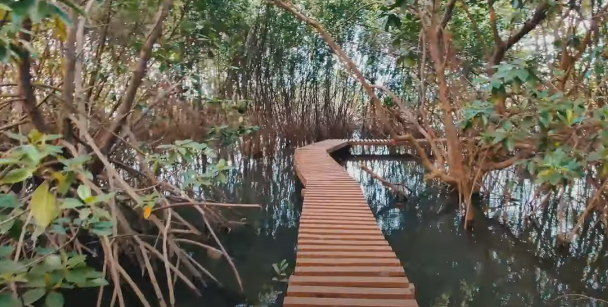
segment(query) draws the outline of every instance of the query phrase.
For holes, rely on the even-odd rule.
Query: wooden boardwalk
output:
[[[382,234],[362,192],[359,183],[350,177],[344,168],[331,157],[330,153],[350,145],[388,145],[388,140],[327,140],[296,149],[295,155],[295,168],[298,176],[305,187],[303,208],[300,221],[295,272],[290,278],[284,303],[285,307],[328,306],[386,307],[392,306],[411,307],[418,306],[414,296],[414,287],[405,276],[402,266]]]

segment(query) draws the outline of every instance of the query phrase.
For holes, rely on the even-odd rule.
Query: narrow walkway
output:
[[[350,177],[344,168],[331,157],[330,153],[350,145],[385,145],[389,142],[385,140],[327,140],[296,149],[295,155],[295,168],[298,176],[305,187],[303,207],[300,222],[295,273],[290,277],[284,307],[325,306],[390,307],[396,306],[405,307],[418,307],[414,295],[414,287],[405,276],[402,266],[382,234],[362,192],[359,183]]]

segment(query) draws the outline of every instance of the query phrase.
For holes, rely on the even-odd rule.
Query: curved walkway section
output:
[[[295,272],[290,278],[284,306],[289,307],[320,306],[399,307],[418,307],[414,297],[414,287],[405,276],[402,266],[382,234],[362,192],[359,183],[350,177],[344,168],[331,157],[330,153],[350,145],[388,145],[388,140],[327,140],[296,149],[295,155],[295,168],[298,176],[305,187],[303,208],[300,221]]]

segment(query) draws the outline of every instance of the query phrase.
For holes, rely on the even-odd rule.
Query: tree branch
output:
[[[140,52],[140,59],[132,76],[131,81],[127,87],[125,94],[121,98],[117,116],[115,121],[111,125],[109,129],[101,134],[100,139],[100,148],[102,154],[107,155],[110,151],[116,141],[116,135],[120,134],[121,129],[126,122],[126,119],[130,112],[138,90],[146,73],[148,63],[152,56],[152,50],[155,43],[161,36],[163,22],[168,15],[171,5],[171,0],[163,0],[156,16],[156,20],[154,25],[148,34],[145,42]]]
[[[20,63],[18,64],[17,77],[17,92],[23,99],[21,103],[26,113],[31,119],[31,121],[36,129],[44,133],[49,133],[49,131],[42,114],[38,108],[31,80],[32,78],[30,70],[31,69],[30,54],[24,44],[29,44],[31,40],[31,35],[32,23],[30,19],[26,19],[22,25],[23,30],[19,34],[20,39],[22,41],[19,52]]]
[[[509,49],[518,42],[526,35],[539,25],[547,16],[547,12],[549,8],[549,4],[548,1],[543,1],[538,4],[531,19],[525,22],[521,29],[513,35],[510,36],[506,41],[501,44],[501,46],[496,48],[492,57],[491,62],[491,66],[498,65],[502,60]],[[497,30],[495,26],[495,17],[494,15],[493,31],[495,31],[495,38],[496,40]],[[492,15],[493,9],[490,5],[491,10],[490,17],[492,21]],[[490,4],[494,2],[490,0]]]
[[[455,6],[456,2],[456,0],[450,0],[450,1],[447,5],[441,24],[441,28],[439,29],[444,29],[447,25],[447,24],[452,17],[453,15],[453,10]]]

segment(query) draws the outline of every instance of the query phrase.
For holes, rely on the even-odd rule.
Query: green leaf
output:
[[[47,295],[45,303],[46,307],[63,307],[64,305],[64,298],[62,294],[58,292],[54,291],[52,291]]]
[[[47,255],[45,259],[44,260],[45,265],[46,265],[50,268],[55,269],[59,269],[63,267],[62,264],[62,260],[60,256],[59,255],[51,254],[52,255]]]
[[[61,195],[65,195],[68,191],[73,182],[76,180],[76,175],[72,172],[68,172],[64,179],[60,181],[60,182],[57,188],[57,192]]]
[[[11,274],[22,273],[27,271],[27,267],[21,263],[19,262],[15,262],[12,260],[0,260],[0,274]]]
[[[227,178],[225,174],[223,173],[219,173],[218,175],[218,179],[220,183],[225,184],[226,184],[227,180]]]
[[[103,278],[97,278],[90,280],[83,284],[79,284],[78,286],[82,288],[87,287],[98,287],[107,286],[108,284],[108,282]]]
[[[0,3],[0,10],[8,11],[12,11],[12,8],[6,4],[1,2]]]
[[[79,208],[85,206],[85,204],[84,204],[77,199],[73,198],[67,198],[65,199],[64,199],[60,207],[60,209],[68,209]]]
[[[36,189],[32,195],[30,206],[31,208],[31,215],[35,218],[36,224],[39,228],[44,229],[57,217],[58,213],[56,205],[56,200],[53,194],[50,193],[49,189],[49,185],[48,181],[45,181]]]
[[[36,302],[43,297],[46,293],[46,289],[44,288],[39,288],[35,289],[31,289],[27,291],[23,294],[22,298],[24,305],[30,305]]]
[[[512,151],[514,150],[515,142],[513,138],[507,138],[505,141],[505,146],[506,146],[508,151]]]
[[[89,216],[90,216],[92,212],[91,209],[87,208],[80,210],[79,218],[82,220],[87,220]]]
[[[0,165],[9,165],[22,164],[22,162],[18,159],[11,158],[8,158],[4,159],[0,159]]]
[[[12,246],[1,246],[0,249],[0,257],[4,257],[9,256],[13,253],[14,249]]]
[[[90,187],[89,187],[85,185],[80,185],[77,190],[77,193],[81,200],[83,200],[83,201],[92,196],[91,190]]]
[[[20,134],[16,134],[11,132],[3,132],[3,134],[4,134],[10,138],[13,139],[17,140],[24,143],[28,142],[28,138],[25,136]]]
[[[13,219],[7,222],[6,221],[2,223],[2,224],[0,227],[0,234],[5,234],[11,230],[14,225],[16,221],[16,219]],[[3,221],[6,219],[2,219]]]
[[[20,149],[25,155],[25,157],[31,161],[31,165],[37,165],[40,161],[45,155],[41,154],[38,150],[34,145],[29,144],[24,146],[23,145]]]
[[[79,284],[85,283],[87,280],[87,274],[85,270],[83,269],[78,269],[76,270],[71,270],[67,271],[65,277],[68,282],[74,283],[78,285]]]
[[[10,293],[3,293],[1,294],[0,295],[0,307],[20,307],[22,306],[20,301],[18,299],[13,297]]]
[[[0,178],[0,184],[11,184],[21,182],[29,178],[33,173],[33,169],[27,168],[19,168],[21,169],[16,169],[12,170],[5,175],[1,180]]]
[[[57,234],[63,235],[67,235],[66,229],[62,226],[57,224],[53,224],[51,227],[52,231]]]
[[[515,71],[514,70],[514,74],[522,81],[520,82],[525,82],[529,78],[530,74],[528,70],[526,69],[519,69]]]
[[[85,263],[86,259],[86,255],[77,255],[73,257],[72,257],[67,260],[66,266],[69,268],[73,268],[78,266],[81,264]]]
[[[0,208],[16,208],[20,206],[20,204],[16,196],[12,194],[0,194]]]

